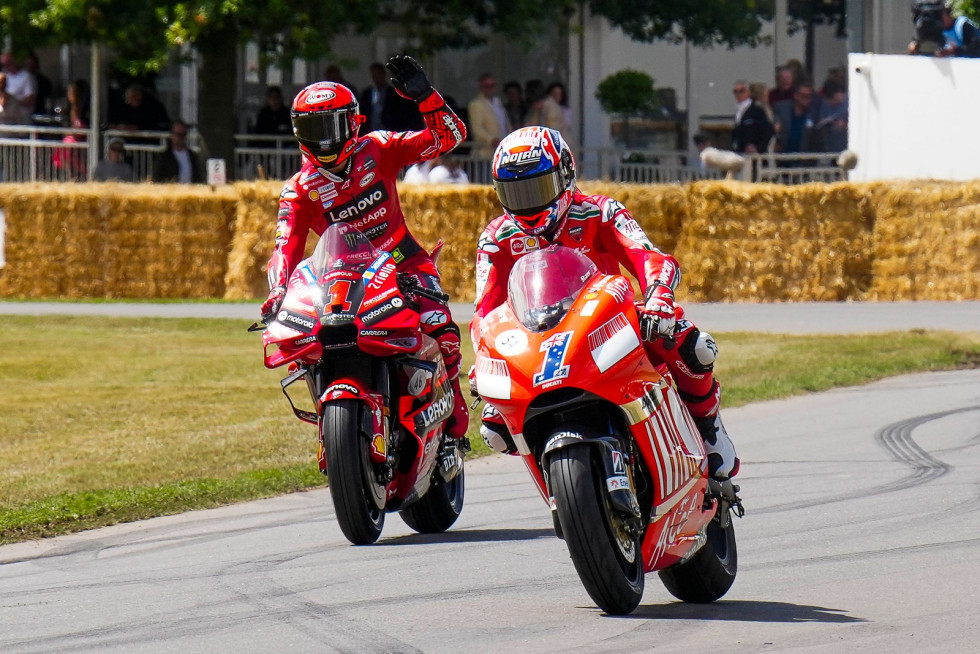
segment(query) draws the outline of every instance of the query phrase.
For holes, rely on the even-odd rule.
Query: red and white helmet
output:
[[[564,218],[571,203],[572,194],[576,186],[575,163],[571,150],[557,130],[539,126],[530,126],[516,130],[504,138],[498,146],[492,160],[493,184],[499,199],[507,214],[526,234],[537,235],[552,231]]]
[[[318,166],[332,168],[340,165],[351,155],[357,145],[359,128],[365,118],[358,113],[358,102],[353,92],[344,85],[332,82],[318,82],[308,86],[299,92],[293,102],[291,112],[293,131],[302,152]]]

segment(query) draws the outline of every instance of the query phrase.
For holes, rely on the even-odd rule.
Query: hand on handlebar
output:
[[[658,284],[647,289],[647,301],[643,307],[639,308],[641,335],[644,340],[651,341],[659,338],[672,339],[676,325],[676,320],[673,293],[668,286]]]

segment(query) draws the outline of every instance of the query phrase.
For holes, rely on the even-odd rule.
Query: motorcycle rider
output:
[[[674,302],[674,291],[682,278],[677,260],[654,246],[624,205],[610,197],[584,194],[577,188],[573,153],[558,131],[535,125],[516,130],[502,140],[492,159],[493,184],[505,212],[488,224],[477,243],[477,304],[470,328],[474,343],[478,342],[480,323],[489,312],[506,301],[508,276],[518,257],[556,243],[579,250],[591,259],[603,274],[620,274],[620,263],[640,282],[646,303],[639,308],[644,348],[653,362],[663,361],[676,379],[681,397],[695,421],[706,448],[710,475],[722,481],[736,474],[740,464],[719,413],[721,388],[712,371],[718,348],[711,336],[684,318],[684,310]],[[516,448],[498,412],[488,404],[483,411],[481,434],[491,449],[504,453],[516,454]]]
[[[301,90],[292,102],[291,117],[293,131],[304,159],[301,169],[286,182],[280,195],[275,247],[267,266],[270,293],[260,310],[266,323],[278,315],[290,275],[303,257],[309,230],[321,235],[330,223],[341,222],[354,225],[379,249],[391,252],[399,272],[413,275],[424,288],[441,292],[440,276],[434,261],[410,233],[401,209],[396,186],[397,174],[406,166],[433,159],[454,149],[466,137],[466,127],[430,83],[420,65],[411,56],[391,56],[386,65],[396,92],[417,104],[427,129],[407,132],[374,131],[359,137],[359,130],[365,119],[359,112],[355,94],[347,86],[332,82],[316,82]],[[445,429],[450,438],[463,438],[468,426],[468,409],[459,387],[460,335],[446,304],[419,297],[422,330],[438,342],[452,385],[455,406]]]

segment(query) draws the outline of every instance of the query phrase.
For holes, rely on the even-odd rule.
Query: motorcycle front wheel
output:
[[[578,574],[589,595],[603,611],[614,616],[631,613],[640,602],[644,589],[644,567],[639,539],[630,535],[622,518],[615,513],[599,486],[604,479],[592,457],[592,448],[586,444],[565,447],[556,451],[551,457],[549,467],[551,486],[563,535]]]
[[[321,432],[327,463],[327,471],[330,491],[339,525],[346,538],[355,545],[375,543],[380,536],[385,520],[383,505],[386,494],[385,487],[376,481],[368,449],[368,436],[360,434],[360,413],[366,410],[362,403],[352,400],[339,400],[325,405],[321,419]]]

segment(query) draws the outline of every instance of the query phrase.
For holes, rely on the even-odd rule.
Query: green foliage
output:
[[[689,0],[588,0],[592,13],[604,16],[621,29],[632,39],[647,42],[662,39],[678,42],[687,39],[696,45],[703,46],[722,44],[731,46],[743,44],[755,45],[759,43],[762,20],[772,16],[772,0],[721,0],[693,3]]]
[[[657,102],[657,94],[654,88],[654,79],[646,73],[629,69],[624,69],[605,77],[598,85],[595,95],[604,111],[611,114],[634,115],[654,108]]]

